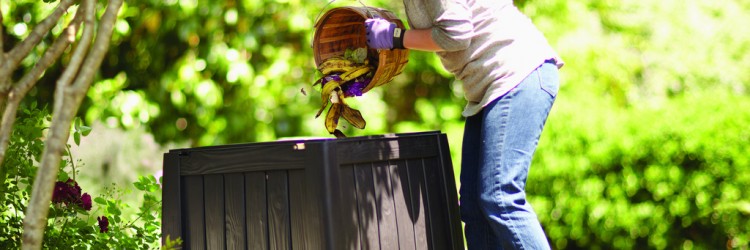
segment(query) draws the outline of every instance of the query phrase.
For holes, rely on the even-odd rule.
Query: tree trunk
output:
[[[41,163],[34,181],[31,197],[29,202],[24,220],[23,241],[23,249],[40,249],[43,238],[43,234],[46,226],[48,212],[54,186],[57,176],[62,153],[65,148],[66,143],[70,133],[70,125],[77,109],[70,109],[71,105],[75,105],[73,98],[65,98],[63,106],[58,111],[53,114],[52,125],[46,141]]]
[[[117,14],[122,4],[123,0],[110,0],[106,10],[99,23],[95,41],[89,50],[88,46],[93,28],[93,21],[95,1],[87,0],[80,6],[85,9],[85,28],[81,43],[77,46],[69,66],[57,82],[53,112],[53,118],[40,165],[33,185],[31,197],[24,217],[23,249],[41,249],[54,183],[58,175],[60,159],[70,134],[70,127],[77,111],[88,90],[109,46]],[[76,63],[82,60],[82,64]]]
[[[51,28],[55,26],[73,3],[75,0],[61,0],[60,2],[53,12],[33,29],[29,36],[7,53],[0,49],[1,56],[0,57],[2,64],[0,64],[0,103],[5,104],[7,95],[11,87],[11,82],[10,77],[14,70],[18,67],[20,63],[41,41],[44,36],[49,32]]]
[[[12,130],[12,126],[14,125],[18,108],[21,102],[28,92],[34,87],[41,76],[49,66],[51,66],[63,53],[68,46],[75,40],[76,34],[83,18],[82,9],[81,7],[76,14],[75,18],[71,22],[61,36],[57,38],[53,44],[45,52],[43,56],[37,64],[8,92],[6,105],[2,114],[2,120],[0,123],[0,168],[2,168],[2,163],[4,160]]]
[[[77,29],[82,19],[79,10],[74,19],[66,29],[66,35],[61,35],[45,52],[41,59],[35,65],[17,84],[13,84],[11,76],[18,67],[23,58],[27,57],[34,47],[40,43],[43,36],[54,26],[73,3],[73,0],[61,0],[52,13],[33,29],[30,35],[19,44],[6,53],[3,41],[4,27],[0,24],[0,115],[1,119],[0,124],[0,183],[4,183],[6,177],[3,165],[13,126],[15,122],[18,106],[28,92],[36,83],[46,69],[60,57],[65,50],[75,39]],[[0,8],[0,23],[2,23],[2,12]]]

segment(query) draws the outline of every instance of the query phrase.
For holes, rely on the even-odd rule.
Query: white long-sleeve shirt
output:
[[[463,84],[465,98],[468,102],[463,112],[466,117],[479,113],[484,106],[507,93],[547,59],[555,59],[559,68],[564,64],[543,35],[526,16],[515,7],[512,0],[403,0],[411,29],[431,29],[432,39],[445,51],[437,53],[446,69],[454,74]]]

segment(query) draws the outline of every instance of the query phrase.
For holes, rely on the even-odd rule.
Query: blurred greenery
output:
[[[547,130],[536,155],[536,162],[529,178],[530,183],[527,192],[535,196],[531,199],[552,242],[557,248],[616,249],[674,249],[680,247],[702,249],[735,248],[747,248],[750,240],[750,192],[746,187],[750,182],[750,154],[750,132],[747,128],[750,120],[750,110],[732,107],[750,107],[750,98],[712,91],[677,96],[663,106],[619,109],[608,106],[593,106],[576,104],[568,109],[558,109],[547,125]],[[589,116],[580,118],[580,109],[586,109]]]
[[[750,2],[745,0],[630,1],[622,0],[516,0],[520,9],[532,18],[567,63],[561,70],[562,88],[545,130],[528,182],[528,192],[555,248],[684,249],[747,248],[750,211],[748,161],[750,89]],[[297,136],[331,137],[324,129],[322,118],[313,118],[319,104],[318,90],[311,87],[316,77],[311,46],[315,17],[334,6],[360,5],[359,1],[341,0],[325,7],[326,1],[278,0],[127,0],[122,9],[109,52],[80,112],[86,125],[101,121],[120,128],[146,130],[160,143],[185,143],[195,146],[264,141]],[[460,112],[464,104],[461,87],[443,68],[434,54],[412,51],[406,70],[391,83],[349,102],[361,111],[369,125],[362,131],[349,126],[343,131],[350,136],[431,130],[440,130],[448,134],[455,167],[458,172],[463,122]],[[11,46],[45,16],[54,5],[32,0],[2,1],[5,46]],[[58,64],[47,72],[26,102],[49,103],[62,66]],[[407,22],[400,1],[362,0],[367,5],[388,8]],[[24,60],[25,71],[41,56],[41,50]],[[53,29],[59,35],[63,26]]]

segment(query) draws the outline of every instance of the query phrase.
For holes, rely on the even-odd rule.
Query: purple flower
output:
[[[92,202],[91,197],[88,193],[84,193],[81,197],[81,206],[84,210],[89,211],[91,210],[92,206]]]
[[[60,203],[64,202],[67,197],[69,186],[65,182],[57,181],[54,188],[53,193],[52,202],[55,203]]]
[[[108,232],[108,227],[109,223],[107,217],[105,216],[100,216],[102,217],[97,217],[98,225],[100,229],[100,233],[104,233]]]
[[[81,198],[81,189],[75,181],[69,178],[66,182],[57,181],[54,188],[53,193],[53,197],[52,199],[53,203],[63,203],[67,205],[79,203]]]
[[[53,193],[52,202],[56,204],[65,204],[65,206],[69,206],[76,205],[88,211],[92,208],[91,196],[85,192],[82,196],[81,194],[82,190],[75,180],[69,179],[65,182],[57,181],[54,188]]]
[[[75,180],[69,178],[66,182],[68,188],[66,192],[67,199],[66,201],[66,205],[68,205],[68,203],[75,203],[79,202],[81,195],[81,189],[80,187]]]
[[[354,79],[354,82],[349,83],[342,86],[342,90],[344,91],[345,96],[349,97],[354,96],[359,96],[363,95],[363,90],[368,86],[371,81],[371,78],[361,77]]]
[[[340,75],[338,73],[335,73],[328,75],[322,78],[321,85],[322,86],[323,86],[329,81],[341,81]]]

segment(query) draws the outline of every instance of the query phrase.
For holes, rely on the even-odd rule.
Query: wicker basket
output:
[[[383,18],[395,24],[400,28],[405,28],[404,23],[391,12],[381,8],[346,6],[332,9],[326,12],[318,21],[315,25],[315,31],[313,43],[313,49],[315,62],[317,66],[327,59],[334,56],[343,56],[346,50],[364,47],[367,47],[366,32],[364,25],[364,21],[372,16]],[[376,71],[370,83],[363,91],[363,94],[375,87],[388,83],[397,75],[401,73],[408,60],[408,49],[380,50],[368,49],[368,58],[371,63],[377,62],[377,66]]]

